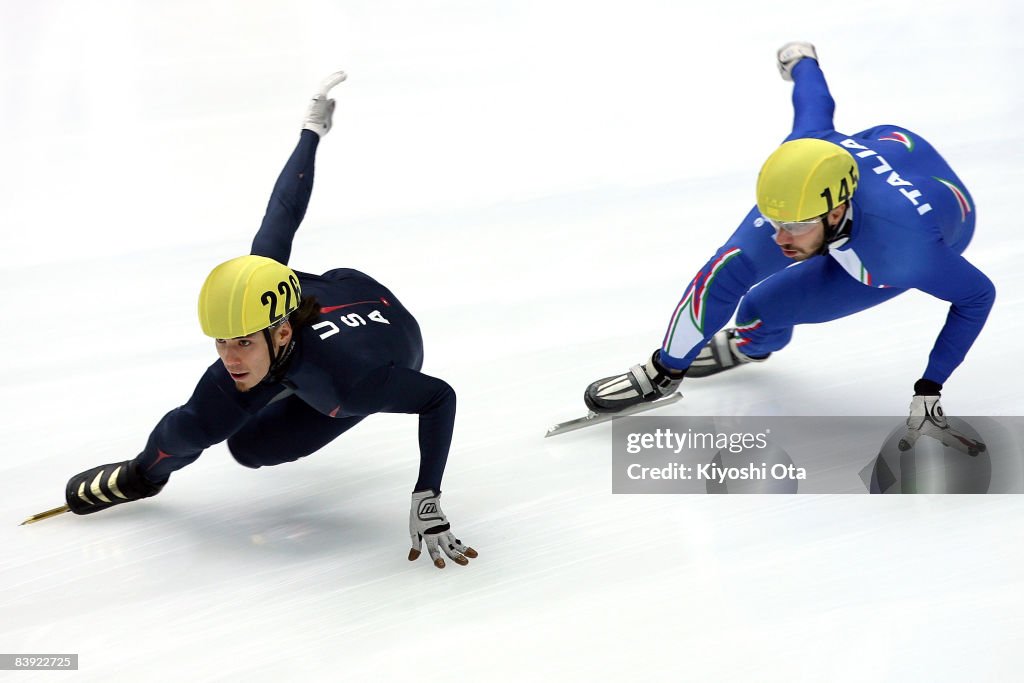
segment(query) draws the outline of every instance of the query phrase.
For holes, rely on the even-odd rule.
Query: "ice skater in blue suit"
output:
[[[974,202],[966,187],[932,145],[915,132],[898,125],[880,125],[849,136],[833,128],[834,103],[811,43],[789,43],[778,51],[778,66],[784,79],[793,81],[794,130],[762,166],[757,183],[757,205],[746,215],[735,232],[693,278],[675,310],[660,348],[643,364],[590,384],[584,397],[594,412],[614,412],[673,393],[684,377],[703,377],[762,360],[789,344],[795,325],[831,321],[875,306],[913,288],[949,302],[951,307],[920,378],[915,383],[909,424],[911,440],[921,433],[942,432],[943,441],[951,441],[939,401],[942,386],[962,361],[984,325],[995,298],[993,282],[962,256],[972,237],[976,218]],[[736,312],[736,327],[723,329]]]

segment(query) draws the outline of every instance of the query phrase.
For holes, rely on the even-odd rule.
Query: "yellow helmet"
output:
[[[837,144],[814,138],[804,138],[786,142],[770,155],[759,173],[756,191],[758,209],[766,217],[778,222],[791,222],[804,221],[824,215],[840,204],[850,199],[858,184],[858,167],[852,155]]]
[[[199,296],[198,313],[204,335],[219,339],[228,339],[245,336],[272,326],[282,321],[298,307],[301,291],[299,280],[292,269],[272,259],[260,256],[248,255],[230,260],[214,268],[205,281]]]

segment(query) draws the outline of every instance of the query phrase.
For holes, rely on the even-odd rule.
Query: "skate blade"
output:
[[[586,416],[554,425],[545,433],[545,438],[562,434],[609,421],[616,417],[628,416],[646,412],[673,404],[682,399],[682,394],[677,392],[668,396],[660,398],[655,401],[636,405],[614,413],[595,413],[590,411]]]
[[[65,505],[43,512],[37,514],[30,517],[21,523],[21,525],[25,525],[30,524],[50,518],[69,511],[71,510],[67,505]]]

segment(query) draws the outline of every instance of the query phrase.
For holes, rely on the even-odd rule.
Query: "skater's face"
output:
[[[817,220],[809,230],[805,224],[798,230],[787,230],[773,223],[775,230],[775,242],[782,250],[785,256],[796,261],[803,261],[819,253],[823,245],[825,237],[825,224],[827,220],[829,226],[836,227],[845,213],[845,203]]]
[[[776,229],[775,241],[786,257],[797,261],[801,261],[811,257],[819,252],[824,240],[824,219],[820,219],[818,224],[808,231],[797,235],[785,229]]]
[[[261,382],[268,374],[271,364],[271,356],[264,334],[260,331],[247,336],[229,339],[216,339],[215,344],[221,360],[235,383],[236,389],[243,392],[249,391]],[[279,327],[273,329],[271,335],[274,345],[279,348],[284,346],[290,341],[292,333],[290,323],[285,323]]]

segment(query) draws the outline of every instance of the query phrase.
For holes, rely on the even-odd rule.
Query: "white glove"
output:
[[[796,64],[803,58],[807,57],[818,60],[815,48],[813,44],[806,42],[790,42],[781,47],[777,52],[778,68],[783,79],[787,81],[793,81],[792,71]]]
[[[412,545],[408,558],[411,561],[417,560],[421,553],[421,542],[425,538],[429,555],[437,568],[445,568],[445,563],[441,555],[440,549],[456,563],[464,566],[468,564],[468,558],[476,558],[479,554],[473,549],[465,545],[450,532],[450,525],[439,504],[440,495],[428,490],[412,493],[410,516],[410,533]]]
[[[920,436],[925,435],[940,441],[944,446],[954,448],[972,457],[986,450],[986,445],[950,428],[942,408],[939,395],[915,395],[910,406],[910,415],[907,420],[907,430],[897,445],[900,451],[911,450]]]
[[[345,72],[339,71],[334,73],[323,82],[319,91],[310,103],[308,111],[304,121],[303,128],[315,132],[321,137],[325,136],[332,126],[332,118],[335,107],[335,100],[327,98],[329,91],[336,85],[346,80],[347,76]]]

